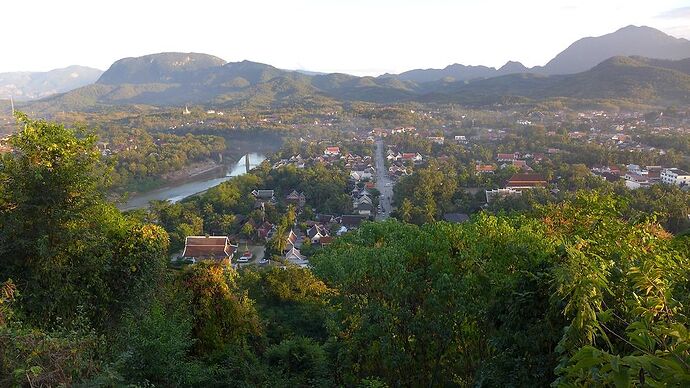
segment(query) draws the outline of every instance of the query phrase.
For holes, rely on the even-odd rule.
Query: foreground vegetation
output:
[[[123,215],[104,199],[102,167],[93,137],[50,123],[19,117],[24,128],[9,140],[16,152],[2,155],[0,164],[0,386],[124,386],[459,386],[690,385],[690,338],[688,330],[690,236],[668,234],[653,215],[628,216],[626,200],[609,191],[582,190],[558,203],[534,204],[528,215],[477,214],[468,224],[432,222],[419,226],[397,222],[366,223],[312,257],[313,270],[294,268],[237,271],[207,262],[176,270],[168,269],[169,238],[159,221]],[[228,203],[231,211],[242,203],[240,190],[229,184],[211,192],[211,207]],[[192,203],[191,208],[204,210],[204,204]]]

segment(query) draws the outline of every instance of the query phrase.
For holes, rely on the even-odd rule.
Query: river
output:
[[[168,186],[131,196],[126,203],[118,205],[119,209],[124,211],[137,209],[147,207],[150,201],[157,200],[168,200],[174,203],[193,195],[203,192],[228,180],[233,177],[245,174],[245,158],[244,156],[231,166],[223,176],[210,177],[206,176],[181,182]],[[250,165],[250,170],[261,164],[266,158],[264,155],[256,153],[249,153]]]

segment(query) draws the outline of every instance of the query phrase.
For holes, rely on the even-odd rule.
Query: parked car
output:
[[[246,263],[250,261],[253,256],[251,252],[249,251],[245,251],[243,255],[239,258],[237,260],[238,263]]]

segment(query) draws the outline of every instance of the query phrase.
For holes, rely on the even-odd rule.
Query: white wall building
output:
[[[522,195],[522,190],[510,188],[498,188],[500,189],[485,190],[486,202],[491,203],[495,198],[503,196],[516,195]]]
[[[690,185],[690,174],[684,171],[677,168],[667,168],[662,170],[660,175],[662,183],[673,185],[681,186]]]

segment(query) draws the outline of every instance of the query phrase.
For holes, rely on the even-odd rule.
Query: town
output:
[[[248,212],[233,215],[233,222],[219,236],[209,222],[196,229],[202,233],[180,236],[180,251],[171,253],[177,266],[212,258],[236,267],[252,265],[285,267],[290,264],[308,268],[309,256],[345,233],[357,228],[365,221],[384,220],[392,216],[408,222],[426,222],[438,220],[465,222],[476,212],[509,209],[527,192],[530,199],[537,194],[554,201],[568,192],[607,184],[628,190],[644,190],[653,185],[674,187],[688,199],[690,184],[688,149],[687,136],[690,132],[689,112],[615,113],[596,111],[547,113],[532,110],[521,116],[511,114],[513,122],[506,121],[506,113],[482,112],[492,123],[503,122],[501,126],[477,125],[478,120],[465,117],[422,129],[411,125],[386,128],[353,128],[335,118],[326,123],[313,122],[298,140],[290,140],[252,173],[258,175],[264,184],[245,188],[249,194]],[[330,171],[333,182],[324,182],[313,176],[316,171]],[[687,214],[682,214],[677,228],[686,227],[690,221]],[[443,117],[443,111],[422,112],[423,117]],[[325,126],[338,135],[324,135],[317,127]],[[443,188],[444,178],[434,177],[439,174],[452,179]]]

